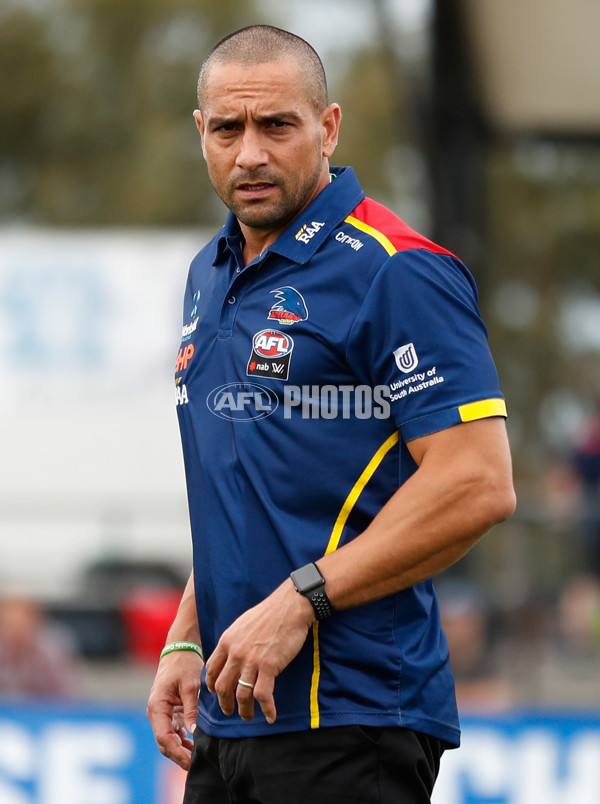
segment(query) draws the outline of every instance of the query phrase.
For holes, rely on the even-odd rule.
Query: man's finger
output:
[[[182,709],[182,721],[189,733],[193,733],[196,727],[196,723],[199,709],[198,704],[198,699],[200,687],[200,682],[199,681],[181,689],[180,693],[183,706]]]
[[[274,697],[274,691],[275,677],[270,674],[263,673],[259,674],[253,690],[253,697],[259,704],[267,722],[271,725],[276,719],[277,715]]]
[[[156,735],[156,739],[160,752],[185,770],[189,769],[191,759],[192,747],[191,740],[184,745],[179,735],[171,733],[166,735]]]
[[[147,715],[151,723],[154,734],[157,741],[160,745],[161,740],[173,734],[174,728],[173,717],[171,713],[163,710],[151,710],[149,706],[147,713]]]
[[[254,715],[254,684],[255,671],[243,670],[237,683],[237,688],[235,693],[238,706],[238,713],[242,719],[248,721],[253,719]]]
[[[218,697],[220,708],[226,716],[232,715],[235,709],[235,690],[236,682],[230,673],[223,671],[216,680],[215,685],[215,691]]]
[[[177,734],[180,740],[183,747],[191,752],[193,750],[194,744],[193,739],[189,738],[188,731],[183,727]]]
[[[150,703],[147,710],[147,715],[151,723],[156,742],[161,752],[185,770],[189,767],[193,745],[183,730],[183,716],[182,707],[157,706]]]
[[[225,665],[227,658],[227,650],[219,643],[206,663],[206,673],[205,680],[207,688],[211,693],[215,693],[216,691],[215,685]]]

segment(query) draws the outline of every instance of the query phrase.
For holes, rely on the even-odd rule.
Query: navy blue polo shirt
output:
[[[478,305],[475,284],[465,266],[451,254],[410,229],[388,209],[366,198],[351,168],[333,168],[336,177],[260,256],[244,267],[241,232],[234,216],[191,263],[185,298],[182,340],[177,358],[175,382],[189,498],[198,617],[204,650],[209,656],[224,630],[242,613],[268,596],[294,569],[334,551],[357,536],[416,468],[406,445],[411,440],[469,420],[506,414]],[[258,709],[252,722],[222,715],[217,698],[201,686],[199,726],[210,735],[236,737],[348,724],[406,726],[458,744],[459,732],[452,675],[432,582],[428,581],[366,605],[339,612],[313,627],[301,652],[275,681],[277,721],[269,726]]]

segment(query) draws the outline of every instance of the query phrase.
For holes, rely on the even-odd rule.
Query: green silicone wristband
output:
[[[180,641],[167,644],[162,650],[159,658],[161,659],[168,654],[178,651],[192,651],[196,653],[203,659],[203,654],[201,646],[192,642]]]

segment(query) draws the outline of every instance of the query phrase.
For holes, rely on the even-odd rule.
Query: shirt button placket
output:
[[[229,275],[233,277],[221,313],[220,337],[228,337],[231,335],[238,305],[249,280],[249,273],[239,265],[237,265],[234,274]]]
[[[242,284],[244,281],[242,276],[236,277],[229,288],[222,307],[221,314],[220,335],[228,338],[231,334],[236,314],[244,289]]]

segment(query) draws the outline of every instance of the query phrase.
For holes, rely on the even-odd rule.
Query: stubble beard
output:
[[[261,230],[272,230],[285,227],[312,199],[319,181],[322,166],[320,160],[316,162],[314,172],[298,187],[291,187],[283,180],[278,177],[266,175],[264,171],[232,179],[223,191],[215,187],[216,192],[224,203],[236,217],[238,221],[248,227]],[[236,187],[245,182],[262,182],[271,184],[280,189],[279,200],[260,200],[243,202],[236,200],[235,193]]]

